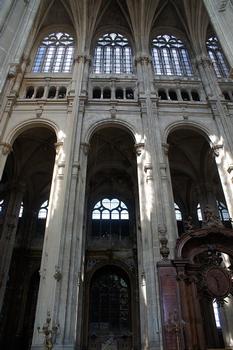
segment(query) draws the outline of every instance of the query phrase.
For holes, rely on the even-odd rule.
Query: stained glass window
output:
[[[103,268],[94,275],[91,285],[90,298],[90,324],[91,332],[99,331],[103,332],[127,330],[130,330],[130,292],[128,278],[115,267],[108,266],[108,267]]]
[[[107,198],[103,198],[103,199],[97,202],[94,207],[92,211],[92,235],[99,239],[123,239],[129,236],[129,214],[128,209],[124,202],[116,198],[111,199]]]
[[[219,78],[224,77],[228,77],[229,73],[229,69],[228,64],[223,53],[218,40],[217,37],[213,36],[208,39],[206,43],[208,54],[210,59],[212,63],[217,77]]]
[[[219,214],[221,222],[222,221],[230,221],[230,218],[228,210],[226,206],[226,205],[219,201],[217,201],[218,209]]]
[[[72,36],[66,33],[62,32],[52,33],[45,37],[42,41],[37,51],[33,66],[32,71],[36,73],[45,72],[45,73],[50,72],[55,73],[62,72],[67,73],[71,71],[73,61],[74,49],[74,40]]]
[[[181,211],[179,207],[175,202],[174,204],[175,213],[176,219],[177,221],[181,221],[182,219],[182,215]]]
[[[160,35],[153,39],[152,44],[152,53],[154,70],[156,75],[167,75],[188,76],[192,76],[193,72],[191,63],[188,51],[182,41],[174,36],[165,34],[167,35]]]
[[[115,74],[119,74],[124,73],[128,74],[132,73],[132,55],[131,48],[129,44],[128,39],[122,35],[118,33],[107,33],[102,36],[98,41],[95,49],[94,56],[94,60],[93,71],[94,73]]]
[[[42,204],[38,213],[38,218],[41,219],[45,219],[47,218],[48,210],[48,200],[47,200],[43,203]]]

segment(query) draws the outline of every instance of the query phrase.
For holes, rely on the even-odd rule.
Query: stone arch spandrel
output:
[[[95,133],[97,131],[101,129],[110,127],[123,129],[125,132],[130,134],[135,143],[140,142],[141,140],[139,136],[140,134],[136,132],[135,128],[130,124],[123,121],[115,120],[101,120],[91,125],[87,130],[84,135],[83,140],[84,143],[87,144],[89,143],[92,137]]]
[[[57,140],[59,140],[59,133],[60,129],[59,129],[58,125],[50,121],[46,120],[39,120],[31,119],[19,124],[12,128],[13,129],[9,131],[5,139],[5,142],[11,144],[12,146],[17,137],[25,131],[34,128],[43,127],[49,129],[55,133]]]
[[[196,132],[200,135],[204,137],[211,146],[212,142],[210,138],[211,132],[207,127],[198,123],[191,121],[177,121],[173,123],[168,125],[165,129],[162,136],[163,143],[167,143],[168,136],[173,132],[179,129],[187,129],[192,130]]]

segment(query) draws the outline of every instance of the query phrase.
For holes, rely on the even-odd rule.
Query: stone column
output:
[[[20,207],[23,197],[25,189],[24,184],[20,183],[14,183],[11,188],[11,192],[6,213],[1,237],[0,242],[0,311],[2,308],[3,304],[6,285],[8,279],[8,275],[13,251],[15,242],[15,237],[17,229]]]
[[[233,132],[233,126],[229,118],[226,107],[222,102],[222,94],[215,74],[211,63],[208,57],[203,56],[196,59],[196,63],[199,70],[203,85],[206,93],[213,119],[216,129],[215,135],[209,135],[212,142],[212,150],[215,157],[218,170],[230,216],[233,217],[233,209],[232,198],[233,194],[232,181],[231,164],[233,164],[233,141],[231,136]]]
[[[138,173],[139,201],[141,225],[141,231],[137,241],[141,243],[138,248],[139,254],[139,271],[140,281],[139,279],[141,333],[142,349],[158,350],[161,346],[160,315],[158,285],[158,278],[156,270],[156,262],[160,260],[160,244],[158,235],[159,219],[159,205],[160,201],[159,188],[160,183],[157,169],[154,157],[152,157],[154,147],[152,134],[153,128],[151,121],[152,117],[150,95],[148,90],[145,97],[140,99],[141,105],[142,121],[144,134],[147,141],[145,148],[141,156],[137,158],[138,162]],[[142,60],[141,63],[143,71],[148,69],[144,65],[148,64],[147,60]]]
[[[81,149],[81,136],[86,97],[81,94],[83,77],[85,70],[85,65],[89,65],[88,61],[77,56],[75,62],[73,73],[73,78],[68,97],[69,104],[68,109],[67,128],[64,148],[61,146],[56,159],[51,191],[50,198],[50,205],[48,214],[41,267],[41,279],[39,291],[32,349],[42,350],[45,334],[37,331],[38,325],[42,330],[43,324],[49,321],[49,327],[58,326],[57,333],[53,340],[54,349],[74,349],[76,345],[77,329],[77,316],[79,313],[79,291],[82,285],[83,251],[84,242],[83,244],[84,230],[83,225],[86,170],[86,156]]]

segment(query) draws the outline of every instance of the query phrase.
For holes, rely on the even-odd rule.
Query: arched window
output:
[[[45,219],[47,218],[48,210],[48,200],[46,200],[41,206],[39,211],[38,214],[38,218],[41,219]]]
[[[127,276],[120,270],[113,266],[106,266],[95,273],[92,279],[90,294],[90,334],[98,333],[102,333],[103,330],[108,332],[131,331],[130,316],[130,288]]]
[[[175,214],[177,222],[178,221],[182,221],[182,215],[181,211],[179,207],[175,202],[174,204]]]
[[[229,72],[229,68],[226,60],[221,48],[218,40],[217,37],[213,36],[214,37],[211,37],[207,40],[206,45],[209,57],[213,65],[216,74],[218,78],[224,77],[228,77]]]
[[[22,201],[21,203],[19,213],[19,218],[22,218],[24,209],[24,205]]]
[[[2,216],[4,212],[4,209],[5,203],[4,199],[1,199],[0,202],[0,216]]]
[[[219,310],[219,306],[218,304],[214,299],[213,303],[213,307],[215,320],[216,326],[219,329],[223,328],[221,326],[220,319]]]
[[[201,222],[203,221],[202,213],[200,203],[198,203],[197,208],[197,213],[198,221]]]
[[[226,206],[226,205],[219,201],[217,201],[219,216],[220,216],[220,220],[224,222],[230,221],[230,218],[228,210]]]
[[[188,51],[182,41],[174,36],[165,34],[166,35],[160,35],[153,39],[152,44],[152,51],[153,63],[155,74],[160,75],[168,75],[189,76],[193,75],[192,67]]]
[[[66,73],[71,71],[73,61],[74,49],[74,40],[72,36],[66,33],[62,32],[52,33],[45,37],[41,43],[37,51],[33,66],[32,71],[36,73],[45,72],[50,72],[55,73],[60,72],[64,72]]]
[[[116,198],[111,199],[105,198],[96,203],[92,211],[92,236],[103,239],[123,239],[129,235],[129,214],[127,206],[123,202]]]
[[[118,33],[107,33],[102,36],[98,41],[95,49],[94,56],[94,60],[93,73],[100,73],[111,74],[109,73],[117,74],[124,73],[128,74],[132,73],[132,55],[131,48],[129,45],[128,39],[122,35]]]

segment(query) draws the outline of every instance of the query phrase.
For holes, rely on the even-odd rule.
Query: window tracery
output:
[[[94,207],[92,211],[92,236],[101,239],[123,239],[129,235],[129,214],[128,209],[124,202],[116,198],[111,199],[107,198],[103,198],[103,199],[97,202]]]
[[[108,33],[100,37],[97,43],[94,54],[94,59],[93,72],[98,73],[111,74],[109,73],[117,74],[124,73],[128,74],[132,73],[132,52],[127,38],[122,35],[118,33]]]
[[[0,216],[2,216],[4,212],[5,201],[6,200],[2,199],[0,201]]]
[[[174,36],[166,34],[162,35],[159,35],[152,40],[152,53],[154,70],[156,75],[169,75],[188,76],[192,76],[193,72],[191,62],[188,51],[182,41]]]
[[[179,207],[175,202],[174,204],[175,214],[177,222],[178,221],[182,221],[182,215],[181,211]]]
[[[20,207],[19,214],[19,218],[22,218],[24,209],[24,205],[23,202],[21,202]]]
[[[206,45],[208,54],[210,59],[212,63],[217,77],[220,78],[224,77],[224,78],[228,77],[229,73],[229,70],[227,62],[221,48],[218,40],[216,36],[212,36],[207,40]]]
[[[38,219],[45,219],[47,218],[48,210],[48,200],[45,200],[47,201],[43,202],[38,213]]]
[[[74,38],[70,34],[62,32],[52,33],[45,37],[42,41],[37,51],[32,70],[33,72],[38,73],[45,72],[58,73],[62,72],[67,73],[71,71],[73,61],[74,49]]]
[[[96,273],[94,276],[91,287],[90,314],[90,327],[91,333],[95,331],[102,331],[130,330],[130,308],[129,310],[130,299],[129,284],[126,278],[117,269],[109,267],[104,268]]]
[[[230,221],[230,218],[228,210],[226,206],[226,205],[219,201],[217,201],[218,210],[221,222]]]
[[[123,202],[115,198],[113,199],[104,198],[95,205],[93,210],[92,213],[92,219],[97,220],[105,219],[110,220],[127,220],[129,219],[129,215],[127,207]]]

